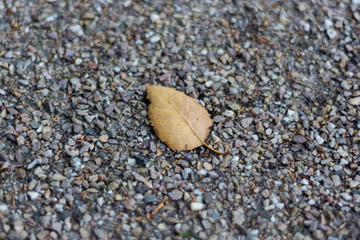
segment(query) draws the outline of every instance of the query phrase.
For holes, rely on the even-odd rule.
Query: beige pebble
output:
[[[109,138],[108,135],[104,134],[106,135],[101,135],[98,139],[99,141],[104,143],[108,141]]]
[[[356,97],[349,100],[350,105],[351,104],[354,105],[360,105],[360,97]]]

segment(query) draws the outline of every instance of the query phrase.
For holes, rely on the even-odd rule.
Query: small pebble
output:
[[[62,181],[67,178],[62,175],[58,173],[55,173],[52,177],[53,180],[56,181]]]
[[[294,138],[293,136],[292,141],[298,144],[302,144],[306,142],[307,140],[306,138],[300,135],[294,135]]]
[[[253,122],[253,118],[245,118],[241,120],[241,123],[242,127],[246,128]]]
[[[262,196],[265,198],[269,198],[271,196],[271,192],[267,189],[266,189],[262,191]]]
[[[170,194],[171,199],[175,201],[180,200],[183,196],[183,192],[179,190],[175,189],[176,190],[173,190]]]
[[[161,37],[158,35],[156,35],[152,37],[151,36],[150,41],[152,43],[156,43],[160,41]]]
[[[40,194],[36,192],[32,191],[28,191],[30,192],[27,192],[28,197],[29,196],[31,200],[35,200],[39,198],[40,196]]]
[[[157,22],[160,18],[160,16],[159,15],[155,13],[151,13],[150,16],[150,18],[153,23]]]
[[[351,201],[352,200],[352,196],[347,193],[342,193],[340,194],[343,199],[347,201]]]
[[[349,184],[349,187],[352,188],[356,188],[360,183],[360,182],[352,180],[351,180]]]
[[[82,25],[76,24],[75,25],[71,25],[69,28],[69,30],[73,32],[75,35],[79,36],[79,37],[84,35],[84,32],[81,26]]]
[[[192,202],[190,205],[190,209],[193,211],[198,211],[203,209],[204,208],[204,204],[199,202]]]
[[[333,182],[335,187],[339,186],[341,184],[341,180],[339,176],[335,175],[332,176],[332,180]]]
[[[106,134],[104,135],[99,136],[98,140],[101,142],[105,143],[108,142],[109,136],[108,138],[108,134],[107,136]]]

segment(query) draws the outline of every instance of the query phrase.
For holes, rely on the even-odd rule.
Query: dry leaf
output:
[[[170,88],[148,84],[146,84],[147,88],[147,96],[151,103],[148,111],[151,123],[157,135],[166,145],[175,150],[190,150],[200,146],[204,145],[213,151],[219,154],[224,154],[228,153],[228,148],[226,153],[221,153],[207,145],[204,141],[209,133],[212,122],[206,109],[204,108],[192,98],[179,91]]]

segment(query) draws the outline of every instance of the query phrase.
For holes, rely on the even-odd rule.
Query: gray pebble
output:
[[[98,239],[105,239],[106,234],[103,230],[99,228],[95,228],[94,231],[95,234]]]
[[[49,126],[44,126],[42,129],[42,134],[43,136],[41,137],[45,140],[49,140],[52,135],[52,128]]]
[[[115,102],[111,102],[109,106],[105,108],[105,110],[104,111],[107,116],[108,116],[112,113],[115,108]]]
[[[159,202],[159,201],[155,196],[151,195],[147,195],[146,197],[145,195],[144,202],[146,203],[150,203]]]
[[[327,188],[331,188],[333,184],[333,182],[328,180],[329,179],[323,179],[324,187]]]
[[[343,199],[347,201],[351,201],[352,200],[352,196],[350,194],[343,192],[345,193],[342,193],[340,194]]]
[[[265,198],[269,198],[271,196],[271,192],[267,189],[266,189],[262,191],[262,196]]]
[[[59,234],[63,233],[62,232],[62,223],[58,222],[52,222],[50,226],[50,230],[51,229],[55,231]]]
[[[334,39],[337,35],[337,31],[332,28],[330,28],[326,30],[326,32],[328,36],[330,39]]]
[[[72,87],[75,92],[79,91],[81,87],[80,79],[78,78],[73,78],[69,80],[71,81],[70,82]]]
[[[307,140],[305,137],[304,137],[300,135],[294,135],[292,139],[292,141],[298,144],[302,144],[308,141]]]
[[[339,186],[341,184],[341,180],[339,176],[337,175],[332,175],[332,180],[334,184],[335,187]]]
[[[246,128],[253,122],[253,118],[245,118],[241,120],[241,123],[242,127]]]
[[[126,133],[127,136],[129,137],[133,137],[137,136],[137,131],[135,130],[128,130]]]
[[[176,201],[179,200],[183,197],[183,192],[179,190],[176,189],[174,190],[169,194],[172,200]]]
[[[239,104],[235,102],[232,102],[228,104],[228,106],[231,110],[235,111],[240,110],[240,105]]]
[[[303,94],[308,101],[313,102],[315,99],[315,95],[311,92],[306,92]]]

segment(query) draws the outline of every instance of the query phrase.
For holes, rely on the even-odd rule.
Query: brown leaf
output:
[[[198,103],[192,98],[183,93],[170,88],[148,84],[146,84],[147,88],[147,96],[151,103],[148,111],[151,123],[157,135],[166,145],[175,150],[190,150],[203,145],[220,154],[226,154],[217,151],[213,149],[204,142],[209,133],[212,122],[207,111]]]

